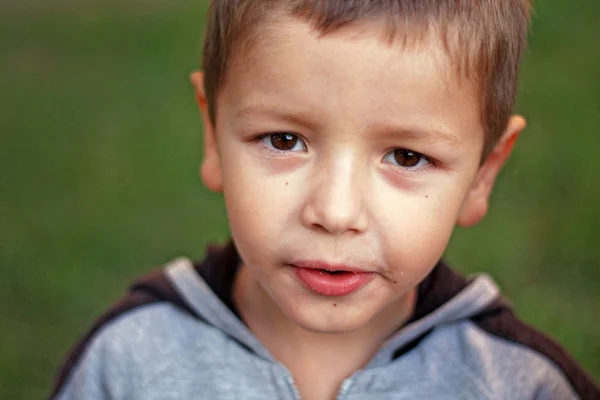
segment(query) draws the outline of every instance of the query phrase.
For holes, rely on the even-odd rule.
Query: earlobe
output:
[[[218,152],[214,127],[208,112],[208,102],[205,94],[203,78],[204,79],[202,72],[194,72],[190,78],[195,92],[196,100],[204,122],[204,158],[201,166],[200,173],[201,178],[206,187],[211,191],[220,192],[223,190],[220,160]]]
[[[512,151],[516,141],[526,125],[525,119],[520,116],[512,116],[509,121],[506,129],[502,136],[492,151],[481,166],[475,179],[467,195],[463,204],[457,220],[458,225],[464,227],[470,227],[480,222],[486,216],[489,206],[489,199],[497,177],[499,173]]]
[[[457,225],[465,228],[473,226],[480,222],[484,218],[487,213],[488,205],[488,201],[481,198],[481,196],[474,196],[469,194],[461,209],[457,222]]]

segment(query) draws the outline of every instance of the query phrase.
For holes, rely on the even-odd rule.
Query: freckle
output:
[[[396,282],[398,281],[393,281],[394,284],[398,283]]]
[[[334,303],[333,306],[336,307],[338,305]]]
[[[424,196],[427,198],[428,198],[428,195]]]

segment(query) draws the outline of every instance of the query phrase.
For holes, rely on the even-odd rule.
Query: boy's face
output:
[[[320,37],[306,24],[291,18],[265,29],[247,55],[234,58],[217,101],[216,131],[208,121],[203,177],[206,184],[214,190],[223,190],[233,238],[246,267],[258,284],[290,319],[308,330],[320,332],[348,332],[360,328],[388,309],[402,309],[417,286],[441,257],[456,223],[472,225],[485,215],[488,196],[496,175],[524,122],[514,121],[490,158],[480,167],[484,136],[480,119],[477,88],[466,79],[456,80],[455,71],[439,42],[432,39],[404,49],[381,41],[379,31],[353,29]],[[350,266],[364,272],[365,284],[348,294],[329,297],[300,279],[297,266],[318,266],[315,262]],[[195,76],[201,103],[206,110],[199,76]]]

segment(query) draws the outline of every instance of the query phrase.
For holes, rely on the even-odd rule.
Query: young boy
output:
[[[54,394],[57,399],[457,399],[600,399],[594,383],[557,344],[518,321],[490,278],[484,275],[466,281],[440,261],[455,225],[472,226],[484,218],[494,181],[525,124],[523,117],[510,115],[514,103],[520,59],[525,46],[530,8],[527,0],[217,0],[210,7],[203,71],[191,77],[205,122],[205,154],[201,174],[206,187],[224,194],[233,240],[224,248],[211,250],[202,264],[180,259],[135,284],[123,301],[102,317],[71,354],[59,376]]]

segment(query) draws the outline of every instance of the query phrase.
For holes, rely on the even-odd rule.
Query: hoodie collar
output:
[[[410,320],[381,346],[379,351],[368,364],[368,368],[380,366],[392,360],[396,351],[438,326],[470,318],[486,310],[499,298],[499,289],[488,275],[480,275],[467,280],[453,271],[443,262],[439,262],[418,288],[415,310]],[[184,302],[197,314],[209,323],[220,329],[262,358],[275,361],[273,357],[241,320],[232,300],[232,289],[234,277],[241,260],[234,246],[232,242],[220,249],[209,248],[208,257],[200,264],[196,265],[183,257],[166,266],[166,276]]]

